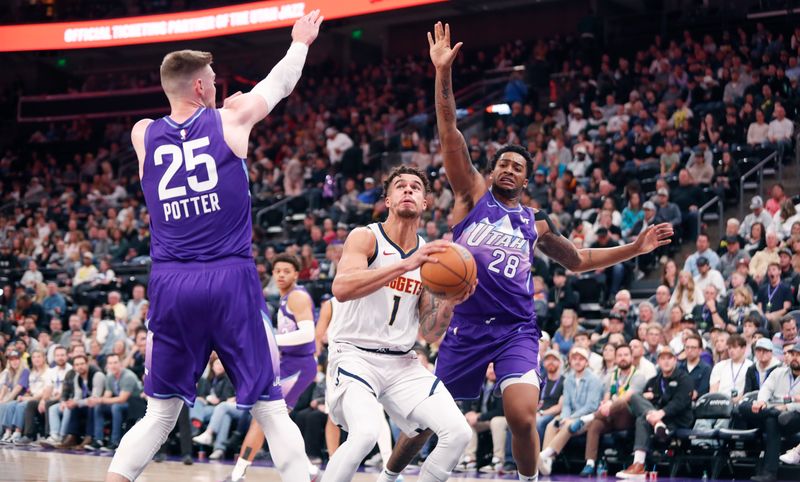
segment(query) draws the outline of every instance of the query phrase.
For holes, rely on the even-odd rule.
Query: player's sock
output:
[[[459,460],[471,438],[472,432],[463,415],[458,409],[449,393],[444,390],[429,397],[418,405],[409,415],[409,419],[422,427],[430,428],[437,436],[438,441],[436,446],[423,465],[418,480],[422,482],[436,482],[448,480],[451,472]]]
[[[351,481],[361,462],[378,441],[380,428],[379,421],[375,418],[381,405],[372,393],[358,383],[351,383],[342,397],[341,403],[343,415],[349,430],[347,440],[339,446],[330,460],[323,474],[322,482]]]
[[[594,467],[595,465],[595,460],[593,459],[587,459],[586,461],[586,465]]]
[[[636,450],[634,453],[634,458],[633,462],[636,463],[644,464],[646,459],[646,452],[642,450]]]
[[[232,471],[231,476],[232,480],[236,480],[240,479],[244,476],[247,469],[253,462],[249,461],[244,457],[240,456],[237,461],[233,470]]]
[[[531,476],[521,475],[523,474],[518,473],[518,478],[520,481],[533,482],[537,482],[538,480],[538,471],[537,473]]]
[[[134,427],[130,429],[122,439],[119,446],[109,467],[108,472],[118,474],[132,481],[138,477],[164,442],[175,425],[178,416],[183,406],[183,400],[176,398],[164,400],[148,397],[146,414]]]
[[[580,420],[587,424],[594,420],[595,416],[593,413],[591,414],[590,414],[580,417]]]
[[[298,427],[290,418],[285,403],[283,399],[269,402],[261,401],[257,402],[251,410],[253,416],[262,428],[268,442],[273,461],[283,480],[306,480],[308,476],[308,459],[305,453],[305,446]]]
[[[384,468],[381,473],[376,482],[395,482],[400,474],[389,470]]]

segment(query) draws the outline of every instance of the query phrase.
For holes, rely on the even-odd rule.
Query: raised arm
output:
[[[453,215],[457,218],[463,218],[476,201],[486,192],[485,180],[472,164],[464,137],[457,127],[456,116],[456,107],[452,85],[452,65],[462,45],[461,41],[451,48],[449,25],[438,22],[434,28],[434,34],[428,33],[431,59],[436,69],[435,82],[435,104],[438,130],[443,158],[447,177],[456,197],[456,204]],[[466,207],[466,211],[460,213]]]
[[[649,226],[638,235],[635,241],[621,246],[608,248],[586,248],[578,250],[571,242],[557,231],[552,223],[543,211],[538,211],[536,215],[536,227],[539,237],[537,245],[543,253],[569,270],[577,273],[605,268],[623,262],[640,255],[648,253],[659,247],[670,243],[673,233],[672,226],[668,223]]]
[[[332,286],[332,291],[337,300],[344,302],[365,296],[378,290],[399,276],[420,266],[426,262],[438,262],[431,254],[445,251],[448,245],[446,241],[435,241],[424,245],[411,256],[398,263],[375,269],[368,269],[369,261],[376,253],[377,242],[373,233],[367,228],[358,228],[348,235]]]

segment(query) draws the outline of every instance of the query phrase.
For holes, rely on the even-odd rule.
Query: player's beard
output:
[[[519,187],[511,189],[507,189],[500,186],[495,182],[492,186],[492,192],[496,194],[500,194],[500,196],[508,200],[519,200],[523,188]]]
[[[398,208],[396,211],[397,216],[404,219],[410,219],[417,218],[419,213],[415,210],[402,208]]]

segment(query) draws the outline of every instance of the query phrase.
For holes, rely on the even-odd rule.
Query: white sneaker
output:
[[[541,475],[548,476],[552,473],[552,466],[554,461],[552,457],[541,457],[540,460],[539,471]]]
[[[57,435],[50,435],[50,436],[44,439],[39,441],[39,445],[46,447],[51,447],[60,444],[62,441],[62,437]]]
[[[800,464],[800,444],[794,448],[789,450],[785,453],[779,457],[779,460],[785,464],[796,465]]]
[[[381,453],[377,453],[363,463],[365,464],[364,465],[368,467],[377,467],[381,466],[382,462],[382,458],[380,454]]]
[[[2,443],[6,444],[10,442],[14,432],[10,431],[8,432],[6,432],[3,436],[1,440],[0,438],[0,443]]]
[[[193,442],[194,442],[200,445],[212,445],[213,441],[213,435],[207,431],[197,436],[192,438]]]
[[[209,457],[209,460],[218,460],[223,458],[224,454],[224,450],[220,449],[215,449],[211,454]]]
[[[493,457],[491,464],[486,465],[480,468],[478,472],[485,473],[496,473],[501,471],[503,463],[496,457]]]
[[[9,443],[13,444],[17,444],[17,443],[22,437],[21,433],[15,431],[9,440]]]

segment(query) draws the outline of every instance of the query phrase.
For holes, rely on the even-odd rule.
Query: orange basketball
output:
[[[447,299],[460,297],[469,289],[476,279],[477,269],[474,259],[467,249],[454,243],[450,243],[445,252],[432,254],[431,257],[436,258],[439,263],[424,263],[420,270],[423,286],[436,295]]]

